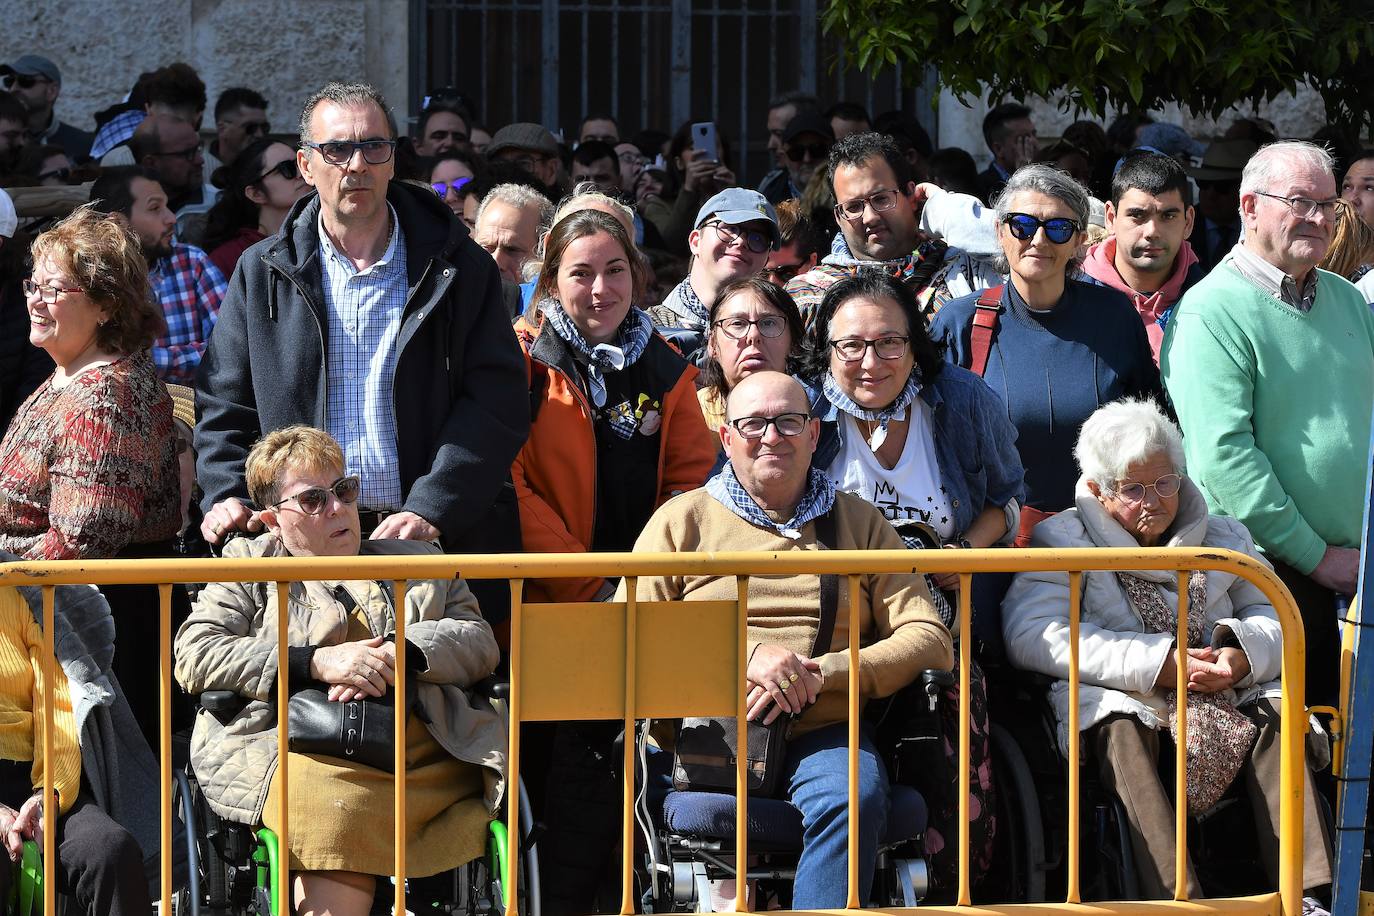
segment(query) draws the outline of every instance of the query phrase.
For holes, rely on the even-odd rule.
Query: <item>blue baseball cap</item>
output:
[[[739,225],[766,220],[775,248],[780,242],[780,232],[774,208],[764,196],[755,190],[743,188],[729,188],[718,193],[705,202],[698,212],[694,225],[698,229],[709,219],[714,218],[729,225]]]

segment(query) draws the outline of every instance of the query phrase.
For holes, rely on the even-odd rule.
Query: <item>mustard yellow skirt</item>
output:
[[[288,760],[290,869],[314,871],[340,870],[375,875],[394,875],[394,777],[387,772],[325,756],[290,753]],[[418,878],[441,873],[483,855],[489,818],[484,799],[484,781],[480,766],[460,761],[448,754],[413,713],[408,716],[406,734],[406,875]],[[263,825],[279,833],[280,770],[274,772],[263,812]],[[359,621],[353,620],[349,638],[368,638],[354,633]]]

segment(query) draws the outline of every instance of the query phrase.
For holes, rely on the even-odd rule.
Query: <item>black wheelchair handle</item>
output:
[[[510,686],[508,681],[490,675],[473,685],[473,691],[477,694],[492,700],[507,700],[509,696]]]

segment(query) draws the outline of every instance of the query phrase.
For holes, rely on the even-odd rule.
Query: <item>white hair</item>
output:
[[[1186,470],[1181,432],[1153,401],[1146,399],[1123,399],[1101,406],[1082,425],[1074,451],[1075,459],[1084,477],[1107,489],[1114,489],[1117,483],[1124,478],[1130,465],[1146,461],[1163,453],[1167,456],[1175,472],[1183,476]]]
[[[1249,159],[1242,172],[1240,188],[1240,194],[1271,191],[1277,182],[1304,168],[1318,170],[1334,178],[1334,160],[1330,152],[1324,148],[1310,142],[1293,140],[1276,142],[1264,146]]]
[[[499,201],[517,209],[534,208],[538,213],[541,230],[549,227],[553,209],[552,203],[543,195],[525,185],[514,183],[507,183],[494,186],[482,200],[477,210],[474,222],[480,223],[485,212],[491,203]]]

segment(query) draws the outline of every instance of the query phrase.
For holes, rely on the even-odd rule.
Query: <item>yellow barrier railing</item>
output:
[[[921,908],[935,913],[1082,913],[1223,912],[1295,916],[1301,912],[1304,697],[1304,641],[1301,620],[1290,594],[1268,566],[1237,552],[1208,549],[1128,549],[788,552],[784,553],[503,555],[30,562],[0,565],[0,585],[42,585],[44,610],[44,685],[54,676],[53,588],[61,584],[156,584],[160,586],[162,913],[172,912],[172,833],[170,727],[171,663],[170,584],[212,581],[276,582],[278,589],[278,652],[286,656],[288,583],[306,580],[393,580],[400,609],[407,579],[509,579],[511,583],[511,672],[508,774],[519,773],[521,721],[623,719],[629,736],[637,719],[735,715],[740,746],[745,744],[746,623],[749,575],[844,575],[849,584],[849,799],[851,828],[858,816],[859,632],[857,614],[861,576],[886,573],[959,574],[960,770],[959,878],[955,906]],[[1070,602],[1070,734],[1077,732],[1079,594],[1084,570],[1177,570],[1179,577],[1177,799],[1186,799],[1186,745],[1182,720],[1187,701],[1187,575],[1190,570],[1226,570],[1255,584],[1275,607],[1283,632],[1279,851],[1280,879],[1277,894],[1194,902],[1187,899],[1187,808],[1177,803],[1175,901],[1081,904],[1079,882],[1079,742],[1070,741],[1068,886],[1064,904],[971,905],[968,823],[969,768],[970,575],[981,572],[1055,571],[1068,573]],[[626,578],[629,598],[624,603],[524,604],[524,580],[608,575]],[[635,583],[642,576],[730,576],[739,581],[735,602],[639,602]],[[51,785],[52,691],[44,689],[44,913],[54,914],[55,813]],[[281,864],[277,882],[281,913],[289,913],[287,721],[278,717]],[[633,742],[625,741],[622,914],[633,913]],[[509,916],[516,916],[519,880],[519,779],[507,779],[509,885],[503,888]],[[395,780],[396,912],[404,912],[405,840],[405,780]],[[746,758],[739,756],[736,773],[736,862],[748,862]],[[859,909],[857,833],[850,829],[847,909]],[[397,613],[396,692],[405,695],[404,617]],[[405,717],[396,705],[396,774],[404,773]],[[652,674],[663,669],[684,672],[683,658],[692,658],[696,678],[668,683]],[[278,708],[288,705],[287,678],[278,677]],[[736,908],[746,909],[746,881],[736,881]],[[568,679],[569,660],[577,666],[577,678]]]

